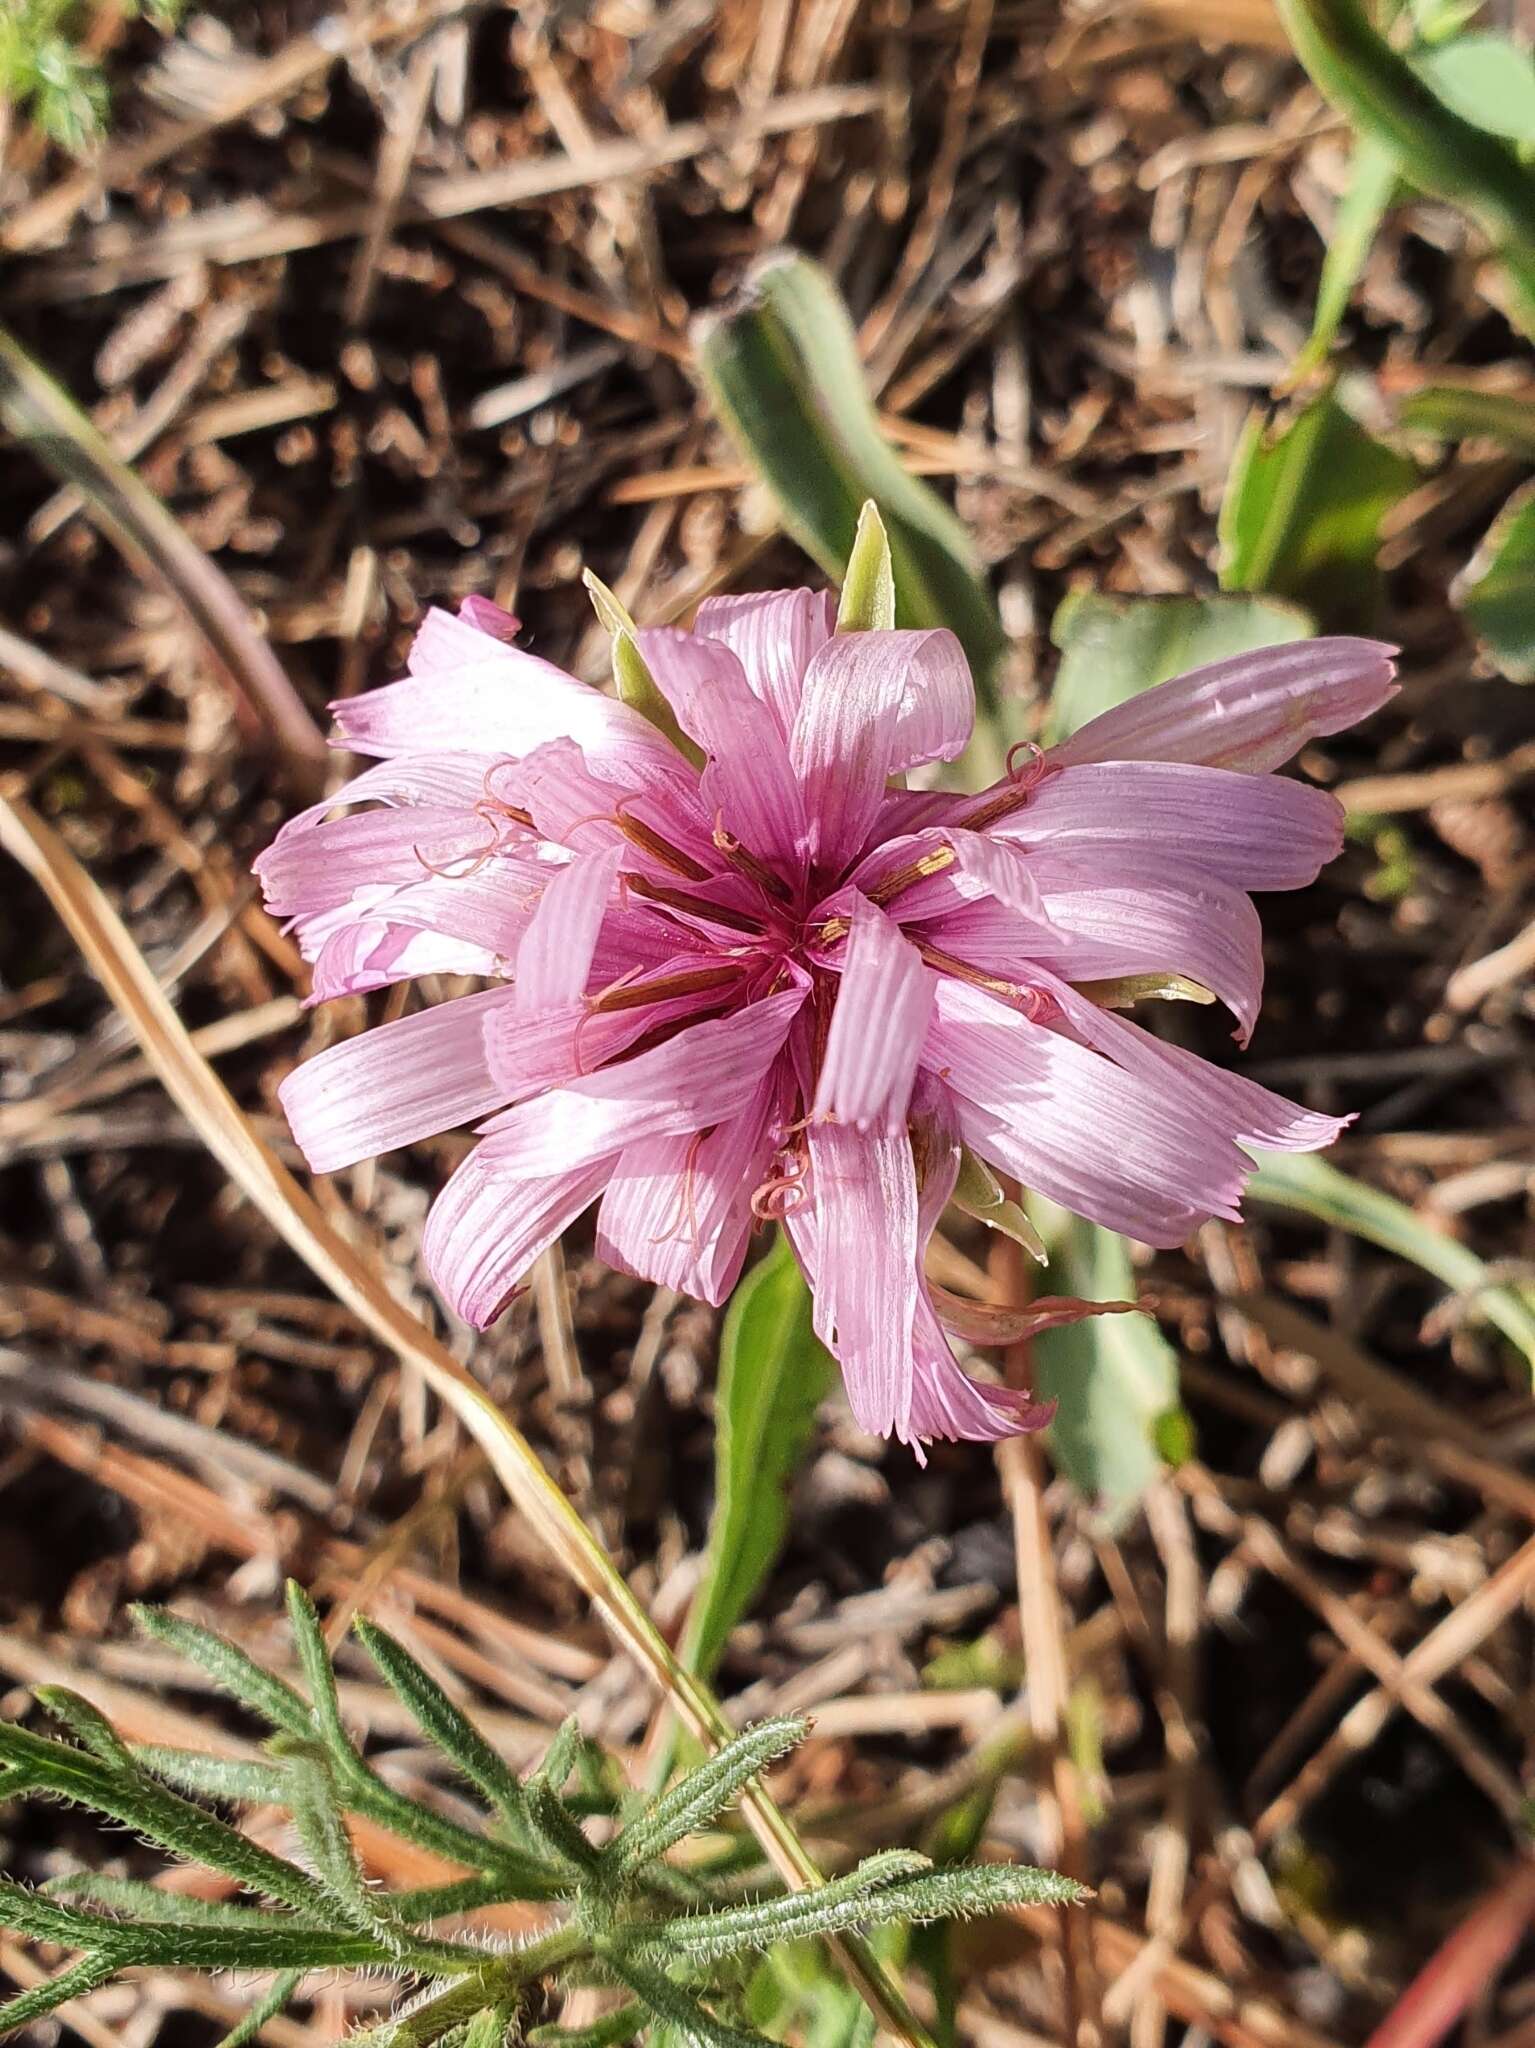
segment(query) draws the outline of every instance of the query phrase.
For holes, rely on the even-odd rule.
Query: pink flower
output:
[[[488,987],[330,1047],[287,1078],[282,1101],[312,1169],[324,1172],[467,1122],[481,1139],[438,1196],[425,1232],[426,1263],[451,1307],[482,1328],[497,1316],[541,1250],[599,1197],[598,1248],[611,1264],[718,1304],[735,1284],[757,1220],[780,1216],[814,1292],[816,1328],[839,1359],[859,1423],[905,1440],[997,1437],[1039,1424],[1045,1411],[960,1369],[939,1314],[976,1335],[923,1277],[924,1250],[955,1185],[963,1148],[1082,1215],[1155,1246],[1175,1246],[1209,1216],[1235,1217],[1254,1145],[1303,1151],[1326,1145],[1341,1126],[1170,1045],[1090,1000],[1075,984],[1177,971],[1219,995],[1247,1038],[1258,1012],[1263,960],[1250,891],[1305,886],[1341,846],[1341,810],[1328,794],[1269,774],[1307,740],[1363,718],[1394,692],[1389,648],[1362,639],[1313,640],[1227,661],[1145,693],[1046,754],[1027,748],[1006,779],[974,796],[905,791],[895,779],[964,749],[974,717],[971,677],[956,639],[942,630],[836,634],[830,596],[799,590],[706,601],[693,631],[641,631],[643,658],[705,762],[700,770],[641,715],[510,644],[516,623],[481,600],[425,620],[405,680],[335,706],[340,743],[379,760],[333,799],[294,819],[257,863],[270,907],[298,932],[319,1000],[437,971],[480,975]],[[1083,1310],[1041,1303],[1039,1325]]]

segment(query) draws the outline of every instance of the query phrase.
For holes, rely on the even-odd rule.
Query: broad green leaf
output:
[[[1303,604],[1327,625],[1371,624],[1381,598],[1377,557],[1382,519],[1417,483],[1417,471],[1411,460],[1377,440],[1355,420],[1335,385],[1274,430],[1255,412],[1244,431],[1231,468],[1220,516],[1223,587],[1289,598]]]
[[[1340,204],[1324,254],[1310,337],[1285,378],[1286,386],[1296,385],[1324,366],[1355,286],[1362,273],[1376,235],[1401,182],[1399,158],[1392,146],[1367,132],[1356,138],[1346,192]]]
[[[686,1666],[705,1675],[714,1670],[731,1629],[744,1616],[780,1552],[787,1531],[790,1486],[809,1443],[816,1410],[834,1383],[833,1364],[812,1331],[810,1295],[783,1237],[737,1288],[724,1322],[716,1403],[716,1494],[703,1580],[689,1616],[680,1653]]]
[[[1506,678],[1517,683],[1535,682],[1535,485],[1518,493],[1497,518],[1474,557],[1454,583],[1452,596],[1471,624],[1483,646]]]
[[[1259,1152],[1259,1169],[1248,1186],[1248,1199],[1299,1211],[1332,1227],[1341,1228],[1415,1264],[1467,1299],[1479,1316],[1499,1329],[1535,1368],[1535,1309],[1515,1288],[1497,1283],[1485,1263],[1467,1248],[1425,1223],[1401,1202],[1346,1175],[1317,1156]]]
[[[1467,33],[1411,54],[1412,68],[1441,102],[1462,119],[1491,134],[1520,144],[1535,141],[1535,60],[1528,49],[1507,36],[1491,31]]]
[[[995,674],[1008,646],[967,530],[930,488],[910,476],[885,439],[867,389],[852,322],[832,281],[814,262],[793,252],[780,252],[759,263],[737,308],[699,322],[695,331],[696,362],[716,410],[772,493],[786,529],[829,575],[840,581],[851,553],[862,506],[873,499],[888,531],[895,578],[897,622],[904,626],[947,626],[958,635],[970,660],[983,710],[995,710]]]
[[[1047,1439],[1053,1461],[1113,1527],[1122,1523],[1163,1466],[1157,1434],[1163,1417],[1178,1406],[1178,1358],[1153,1321],[1143,1316],[1106,1316],[1044,1332],[1033,1342],[1035,1392],[1059,1403]],[[1128,1250],[1122,1237],[1054,1210],[1063,1227],[1052,1228],[1037,1197],[1029,1203],[1051,1248],[1051,1261],[1042,1285],[1052,1292],[1097,1300],[1133,1297],[1137,1286]]]
[[[1264,597],[1238,596],[1135,598],[1075,590],[1060,603],[1052,621],[1051,636],[1062,657],[1049,702],[1045,731],[1047,743],[1064,740],[1093,718],[1128,701],[1139,692],[1201,665],[1255,649],[1309,637],[1315,629],[1306,613],[1294,605]]]
[[[1509,312],[1529,332],[1535,325],[1535,176],[1510,143],[1457,113],[1377,30],[1360,0],[1277,0],[1278,11],[1297,54],[1321,91],[1359,130],[1397,153],[1405,176],[1421,190],[1460,204],[1481,225],[1500,254],[1512,288]]]
[[[1511,453],[1535,460],[1535,405],[1525,399],[1468,385],[1444,384],[1424,387],[1400,401],[1396,421],[1403,432],[1423,434],[1446,442],[1483,437],[1498,442]]]

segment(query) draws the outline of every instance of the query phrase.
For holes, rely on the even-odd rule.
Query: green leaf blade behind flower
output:
[[[743,1618],[778,1556],[788,1529],[790,1487],[809,1442],[817,1409],[834,1384],[835,1368],[812,1330],[810,1295],[786,1240],[782,1237],[736,1288],[723,1325],[716,1407],[716,1493],[703,1579],[689,1615],[680,1654],[687,1667],[706,1677],[716,1667],[731,1629]]]
[[[851,554],[863,505],[873,499],[887,528],[894,572],[897,624],[908,627],[949,627],[964,645],[984,711],[996,710],[996,673],[1008,645],[967,531],[935,493],[908,473],[885,439],[867,388],[851,319],[830,277],[808,258],[784,251],[758,265],[738,306],[699,324],[695,337],[697,364],[715,409],[769,490],[788,532],[829,575],[840,580]]]
[[[1298,601],[1333,629],[1370,628],[1378,612],[1383,587],[1377,561],[1383,519],[1417,485],[1418,473],[1410,459],[1376,439],[1352,414],[1339,386],[1332,387],[1274,429],[1255,412],[1241,437],[1228,479],[1219,519],[1223,588]]]
[[[1535,683],[1535,487],[1527,487],[1511,500],[1494,522],[1477,553],[1452,587],[1452,595],[1501,673],[1514,683]]]

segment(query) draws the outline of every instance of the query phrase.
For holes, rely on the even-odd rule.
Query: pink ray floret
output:
[[[1236,1217],[1254,1146],[1305,1151],[1327,1145],[1341,1125],[1166,1043],[1083,995],[1078,985],[1149,974],[1189,976],[1229,1006],[1245,1045],[1259,1010],[1263,955],[1250,891],[1304,887],[1340,848],[1342,812],[1325,792],[1272,774],[1305,743],[1365,717],[1394,693],[1392,650],[1368,639],[1319,639],[1234,658],[1148,691],[1047,752],[1017,751],[1008,776],[974,796],[906,791],[897,778],[963,751],[975,716],[971,677],[958,642],[946,631],[835,632],[831,596],[794,590],[705,602],[693,631],[641,631],[638,646],[703,763],[699,767],[638,713],[513,645],[515,622],[480,599],[425,620],[404,680],[336,705],[338,743],[377,762],[333,798],[291,821],[257,864],[270,907],[297,932],[320,1000],[443,971],[482,978],[488,986],[328,1048],[287,1078],[282,1101],[311,1167],[326,1172],[465,1123],[480,1139],[432,1207],[424,1255],[444,1299],[475,1326],[493,1321],[541,1251],[595,1201],[599,1252],[615,1266],[718,1304],[736,1283],[758,1222],[780,1218],[814,1292],[816,1329],[838,1358],[859,1424],[906,1441],[997,1438],[1040,1424],[1049,1410],[962,1369],[949,1340],[1008,1341],[1102,1305],[1041,1302],[1033,1316],[956,1304],[925,1277],[924,1252],[956,1182],[963,1149],[1079,1214],[1153,1246],[1176,1246],[1210,1216]]]

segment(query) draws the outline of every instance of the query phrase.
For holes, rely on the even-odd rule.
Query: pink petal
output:
[[[913,1371],[913,1330],[918,1300],[918,1204],[911,1144],[906,1135],[863,1134],[837,1126],[812,1124],[806,1134],[809,1151],[808,1211],[790,1209],[785,1220],[812,1285],[814,1328],[840,1364],[854,1416],[862,1429],[887,1437],[903,1427],[910,1412]]]
[[[1169,1110],[1189,1123],[1196,1119],[1229,1130],[1235,1144],[1287,1151],[1313,1151],[1331,1144],[1351,1120],[1311,1111],[1248,1080],[1155,1037],[1125,1017],[1103,1010],[1051,976],[1044,979],[1072,1029],[1088,1043],[1114,1060],[1124,1072],[1158,1092]]]
[[[599,1195],[612,1161],[603,1157],[570,1170],[533,1178],[514,1177],[483,1142],[452,1174],[431,1208],[423,1236],[422,1255],[436,1287],[454,1312],[477,1328],[486,1328],[502,1312],[534,1260]]]
[[[1238,1021],[1241,1043],[1250,1035],[1259,1010],[1263,978],[1261,925],[1249,897],[1207,873],[1117,842],[1095,849],[1059,851],[1049,845],[1023,857],[1041,892],[1041,906],[1049,923],[1027,923],[998,903],[964,904],[911,934],[991,976],[1027,982],[1029,964],[1036,964],[1071,982],[1149,973],[1176,973],[1192,978],[1227,1003]]]
[[[720,813],[725,827],[762,859],[785,866],[805,841],[805,820],[800,788],[772,709],[755,694],[735,653],[718,641],[665,628],[642,630],[636,637],[640,651],[684,730],[709,756],[699,784],[706,814]]]
[[[931,1439],[992,1442],[1047,1427],[1056,1412],[1054,1401],[1039,1401],[1027,1392],[980,1381],[961,1370],[930,1306],[924,1301],[919,1305],[915,1334],[915,1369],[911,1404],[904,1439],[916,1445]]]
[[[497,1119],[483,1146],[506,1172],[525,1179],[561,1171],[654,1137],[695,1133],[727,1118],[764,1076],[781,1049],[805,991],[798,986],[732,1013],[687,1026],[662,1044],[518,1106]],[[644,1010],[616,1013],[643,1022],[649,1014]]]
[[[580,857],[553,873],[527,925],[515,958],[519,1009],[529,1014],[571,1002],[584,991],[605,913],[611,899],[624,848],[616,846]]]
[[[700,1136],[675,1135],[629,1147],[618,1158],[598,1215],[597,1251],[610,1265],[718,1306],[727,1298],[742,1268],[755,1219],[751,1199],[767,1175],[776,1148],[781,1086],[772,1072],[759,1085],[747,1108]]]
[[[514,1002],[513,989],[498,986],[374,1028],[324,1050],[289,1073],[278,1093],[293,1133],[313,1172],[329,1172],[483,1117],[506,1102],[506,1094],[492,1076],[483,1049],[485,1021]]]
[[[724,990],[712,985],[634,1008],[597,1012],[586,997],[578,997],[533,1015],[516,1004],[487,1018],[484,1036],[485,1057],[499,1088],[498,1103],[515,1104],[547,1088],[556,1087],[594,1073],[662,1025],[671,1025],[718,1005]],[[685,982],[687,970],[697,967],[697,956],[675,956],[661,967],[658,978],[665,980],[668,967]],[[481,1128],[494,1134],[503,1119],[493,1118]]]
[[[1206,1115],[1161,1086],[1033,1022],[984,992],[947,977],[941,979],[923,1063],[948,1085],[959,1135],[990,1163],[1084,1217],[1154,1245],[1175,1246],[1212,1214],[1236,1218],[1238,1197],[1251,1166],[1218,1114]]]
[[[439,614],[431,622],[433,641],[425,657],[425,671],[332,704],[339,742],[358,753],[386,756],[455,749],[518,759],[552,739],[573,738],[595,763],[624,761],[642,753],[676,755],[676,751],[641,715],[536,657]],[[473,635],[474,653],[445,645],[449,635]]]
[[[698,605],[694,633],[725,645],[739,659],[751,689],[772,711],[780,736],[787,741],[798,713],[803,676],[812,656],[831,638],[836,621],[836,594],[800,589],[710,598]]]
[[[1334,734],[1365,718],[1396,694],[1393,646],[1367,639],[1331,637],[1271,647],[1208,665],[1142,693],[1093,720],[1047,755],[1051,763],[1072,764],[1100,761],[1179,761],[1254,773],[1278,768],[1313,738]]]
[[[523,761],[503,763],[491,772],[490,787],[497,800],[525,808],[543,838],[578,851],[616,845],[629,846],[628,865],[635,871],[677,883],[679,873],[624,836],[622,822],[626,817],[659,833],[666,843],[705,870],[719,864],[709,820],[698,797],[696,772],[668,742],[659,751],[648,746],[627,758],[607,760],[594,767],[591,756],[572,740],[558,738],[535,749]]]
[[[344,922],[321,921],[300,934],[300,949],[313,960],[307,1006],[327,1002],[343,996],[372,992],[398,982],[441,973],[495,979],[505,966],[497,954],[429,930],[417,930],[379,918],[353,917]]]
[[[806,672],[799,710],[790,742],[791,759],[803,785],[815,856],[825,868],[840,868],[856,855],[880,814],[889,777],[923,761],[954,758],[967,742],[974,715],[973,687],[961,648],[949,632],[898,632],[838,633],[813,657]]]
[[[1286,889],[1308,885],[1341,848],[1343,812],[1334,797],[1281,777],[1244,775],[1231,770],[1161,762],[1070,765],[1044,779],[1024,807],[989,827],[998,837],[1025,848],[1081,849],[1086,873],[1098,847],[1118,842],[1203,869],[1244,891]]]
[[[814,1115],[866,1130],[876,1128],[892,1136],[904,1131],[911,1092],[933,1003],[934,977],[896,925],[866,899],[856,896],[814,1104]]]
[[[278,918],[309,918],[348,902],[358,889],[403,885],[427,879],[435,870],[468,865],[486,853],[495,833],[485,820],[461,808],[413,805],[394,809],[370,810],[311,825],[296,819],[260,857],[257,867],[267,907]]]

